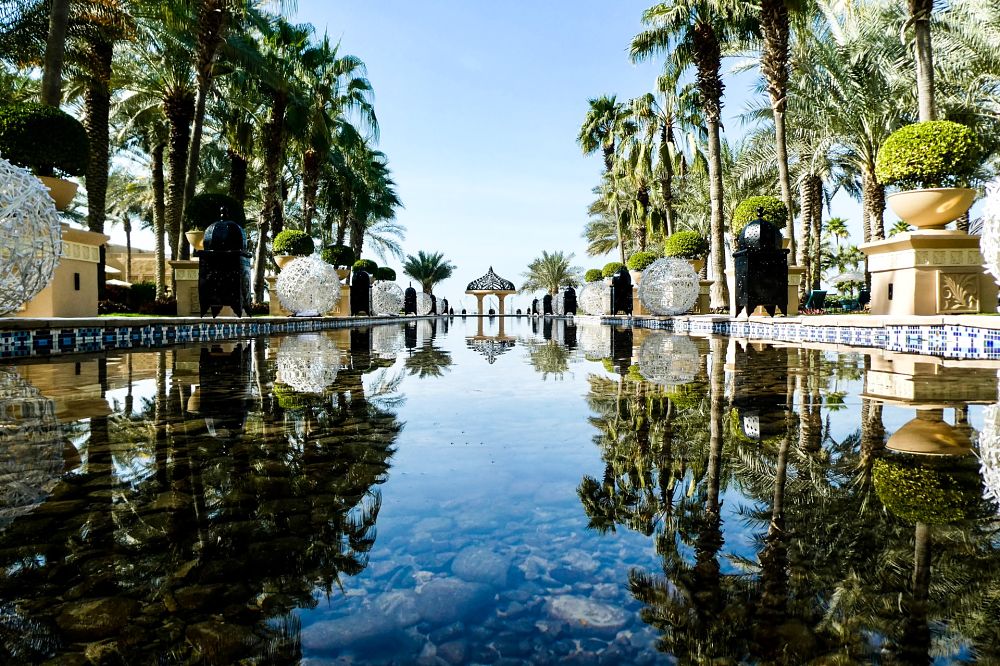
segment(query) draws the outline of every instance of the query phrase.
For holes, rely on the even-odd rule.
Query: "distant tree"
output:
[[[417,256],[407,255],[403,268],[403,273],[420,282],[424,293],[431,294],[435,284],[449,278],[457,267],[445,259],[443,253],[418,251]]]
[[[528,266],[528,270],[523,273],[525,281],[521,289],[522,293],[543,290],[551,294],[556,294],[561,286],[575,286],[579,284],[579,278],[580,268],[571,266],[571,262],[574,257],[573,252],[567,255],[560,251],[550,253],[543,251],[541,257],[533,260]]]

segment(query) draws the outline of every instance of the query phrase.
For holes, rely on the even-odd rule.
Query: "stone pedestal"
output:
[[[862,244],[860,248],[868,258],[868,268],[872,276],[871,301],[871,313],[879,315],[926,315],[976,313],[992,313],[997,311],[997,285],[985,271],[979,247],[979,237],[952,230],[922,230],[897,235],[885,240]]]
[[[787,311],[785,315],[790,317],[798,315],[800,305],[799,290],[805,271],[805,267],[790,265],[788,269],[788,282]]]
[[[73,228],[62,224],[62,253],[50,283],[13,316],[33,318],[64,317],[96,317],[98,313],[98,269],[100,261],[100,247],[110,239],[107,235]]]
[[[265,280],[267,284],[269,299],[269,315],[274,316],[290,316],[293,314],[282,306],[278,297],[276,286],[277,276],[266,276]],[[349,294],[346,300],[349,307]],[[342,291],[342,299],[344,295]]]
[[[198,316],[200,312],[200,305],[198,289],[199,281],[199,262],[195,260],[175,260],[168,263],[172,271],[175,298],[177,302],[177,315],[182,316]]]
[[[344,283],[340,283],[340,298],[336,307],[332,310],[326,313],[327,316],[338,317],[346,317],[350,316],[350,286]]]

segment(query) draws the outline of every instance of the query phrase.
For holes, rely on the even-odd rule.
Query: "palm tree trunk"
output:
[[[711,220],[710,224],[711,236],[710,242],[712,271],[711,308],[728,308],[729,298],[725,270],[725,251],[723,197],[723,185],[721,155],[720,126],[717,119],[707,120],[708,132],[708,164],[710,187]]]
[[[42,104],[49,106],[59,107],[62,94],[62,73],[65,49],[65,43],[69,16],[70,0],[52,0],[49,17],[49,29],[44,57],[43,74],[40,99]]]
[[[181,219],[183,212],[183,199],[191,123],[194,112],[194,101],[189,91],[176,88],[164,98],[164,111],[169,127],[168,181],[166,191],[166,226],[172,260],[180,259],[182,250]]]
[[[235,151],[228,149],[227,154],[230,160],[230,166],[231,172],[228,194],[242,205],[245,205],[248,168],[248,161],[241,155]]]
[[[820,245],[819,241],[822,231],[822,221],[824,198],[823,181],[818,175],[811,175],[808,180],[813,191],[811,201],[813,208],[811,215],[812,235],[814,244],[810,249],[813,253],[813,262],[817,269],[813,275],[812,289],[819,289],[822,276],[820,268]]]
[[[914,43],[919,120],[923,122],[936,119],[934,88],[934,76],[930,19],[933,8],[933,0],[909,0],[909,5],[914,32]]]
[[[264,275],[269,232],[279,219],[281,202],[280,191],[280,170],[283,163],[284,141],[284,117],[287,100],[283,94],[275,94],[270,116],[264,128],[264,200],[259,227],[259,233],[256,251],[253,287],[254,297],[257,302],[263,301]]]
[[[810,252],[811,233],[812,229],[811,216],[812,211],[808,201],[810,189],[806,179],[802,179],[799,184],[799,206],[803,231],[803,241],[798,248],[796,259],[796,263],[806,268],[804,283],[811,284],[815,268],[812,263],[812,258]]]
[[[304,231],[311,236],[312,230],[312,221],[316,212],[316,200],[319,187],[320,167],[319,153],[311,148],[305,151],[303,155],[303,171],[302,175]]]
[[[786,0],[761,0],[761,25],[764,41],[764,51],[761,61],[761,69],[767,81],[769,95],[775,127],[775,143],[779,174],[779,181],[783,201],[786,205],[791,222],[788,226],[790,255],[796,257],[796,243],[794,230],[792,190],[788,164],[785,118],[787,98],[789,35],[789,18]]]
[[[674,199],[672,186],[673,182],[673,167],[669,147],[673,142],[672,118],[667,118],[660,127],[661,137],[661,170],[660,187],[664,208],[666,234],[667,238],[674,233],[674,216],[673,203]]]
[[[151,150],[151,161],[152,185],[154,198],[153,213],[153,221],[155,240],[155,259],[156,267],[155,271],[156,293],[157,299],[165,298],[166,293],[165,270],[165,249],[164,245],[165,223],[165,200],[164,167],[163,161],[165,149],[164,143],[159,143]]]
[[[863,200],[867,201],[866,210],[868,220],[870,236],[869,240],[874,241],[884,239],[885,188],[877,181],[873,166],[864,173],[862,186],[864,191]]]
[[[131,282],[132,249],[131,242],[131,235],[132,229],[131,220],[127,213],[123,217],[123,226],[126,239],[126,253],[125,276],[125,282]]]
[[[93,57],[90,61],[92,68],[84,93],[85,125],[89,140],[90,152],[86,175],[88,207],[88,229],[103,234],[106,218],[106,201],[109,165],[109,142],[110,84],[113,53],[113,45],[107,41],[95,39],[89,45]]]

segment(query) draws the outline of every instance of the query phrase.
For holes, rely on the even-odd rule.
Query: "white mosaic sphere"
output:
[[[285,384],[297,392],[320,394],[335,383],[341,364],[341,351],[333,339],[321,333],[308,333],[283,338],[277,352],[276,382]]]
[[[639,371],[649,382],[668,387],[673,387],[693,382],[701,367],[700,356],[696,345],[689,337],[663,332],[652,332],[643,342],[639,351]]]
[[[599,360],[611,356],[612,327],[585,320],[577,320],[577,337],[580,348],[586,358],[592,360]]]
[[[983,208],[983,227],[981,232],[980,241],[981,252],[984,259],[986,269],[1000,285],[1000,178],[996,178],[986,186],[986,195]]]
[[[562,316],[565,315],[565,303],[564,294],[561,290],[560,292],[553,296],[553,313],[558,316]]]
[[[984,415],[984,424],[978,438],[978,443],[980,463],[980,473],[984,483],[984,498],[1000,504],[1000,404],[995,404],[986,408]]]
[[[371,333],[372,345],[372,352],[375,357],[388,360],[395,360],[398,354],[404,350],[404,339],[403,330],[399,325],[393,324],[374,326]]]
[[[286,309],[297,315],[323,315],[336,307],[340,298],[340,280],[335,268],[315,254],[298,258],[287,264],[278,276],[276,287],[279,300]]]
[[[638,297],[644,308],[652,314],[668,316],[679,315],[689,311],[697,301],[700,287],[698,276],[687,260],[674,258],[664,258],[656,261],[644,270],[638,289]]]
[[[402,288],[394,282],[386,281],[381,281],[374,284],[372,288],[372,305],[373,313],[381,316],[398,315],[403,308],[404,302],[404,293]]]
[[[419,290],[416,295],[416,315],[429,315],[433,306],[431,295],[425,293]]]
[[[0,158],[0,315],[16,311],[42,291],[51,280],[62,251],[62,231],[59,217],[52,198],[40,180],[28,171]]]
[[[606,284],[602,281],[587,283],[580,292],[578,296],[578,307],[584,312],[591,315],[602,315],[609,314],[611,309],[610,296],[610,285]]]

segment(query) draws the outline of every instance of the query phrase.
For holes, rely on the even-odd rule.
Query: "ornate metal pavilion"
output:
[[[483,301],[486,295],[496,295],[499,300],[499,309],[498,314],[503,315],[504,311],[503,304],[506,297],[516,292],[514,284],[510,281],[502,278],[494,273],[492,266],[490,266],[488,272],[483,276],[473,281],[468,284],[466,293],[476,296],[478,304],[477,311],[480,316],[484,315],[483,306]]]

